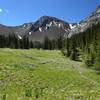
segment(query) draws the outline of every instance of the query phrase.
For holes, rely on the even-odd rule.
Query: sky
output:
[[[66,22],[73,23],[78,22],[83,19],[87,16],[93,11],[95,10],[98,5],[100,5],[100,0],[0,0],[0,24],[8,25],[9,26],[13,26],[20,25],[24,23],[30,22],[34,22],[40,17],[45,15],[47,16],[51,16],[59,18],[66,21]]]

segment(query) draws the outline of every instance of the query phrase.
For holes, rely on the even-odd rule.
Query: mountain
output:
[[[78,33],[83,32],[94,25],[96,25],[100,20],[100,6],[98,6],[95,11],[92,12],[89,16],[82,20],[78,23],[69,23],[57,18],[48,16],[43,16],[39,18],[36,22],[24,23],[23,25],[17,26],[12,27],[3,25],[0,24],[0,34],[2,34],[6,36],[8,36],[10,34],[14,34],[20,39],[21,39],[25,36],[29,37],[29,40],[35,41],[39,41],[39,42],[43,41],[45,37],[47,37],[52,40],[53,39],[55,39],[61,35],[65,37],[67,36],[71,37],[73,34],[77,34]]]
[[[89,16],[82,20],[78,23],[74,24],[70,24],[70,27],[71,29],[69,33],[69,37],[73,35],[74,34],[78,33],[83,32],[89,28],[93,26],[98,24],[99,21],[100,23],[100,6],[98,6],[95,11],[92,12]]]
[[[15,36],[18,36],[20,39],[24,37],[22,36],[26,36],[29,37],[30,40],[35,41],[43,41],[45,37],[49,37],[49,39],[54,39],[58,37],[60,35],[62,35],[62,37],[65,33],[68,34],[68,32],[70,29],[70,27],[68,23],[64,21],[54,17],[47,16],[43,16],[39,18],[36,22],[32,23],[26,23],[22,25],[18,26],[12,27],[1,25],[0,26],[0,34],[8,35],[12,33],[13,35],[13,33],[17,35]]]
[[[47,16],[43,16],[42,18],[41,16],[39,20],[38,20],[32,25],[28,34],[33,40],[43,40],[45,37],[46,36],[50,38],[51,39],[57,38],[57,36],[61,35],[65,35],[63,34],[68,33],[68,31],[70,28],[68,23],[54,17]]]

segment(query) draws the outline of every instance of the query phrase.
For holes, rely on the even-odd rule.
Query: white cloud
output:
[[[3,11],[0,7],[0,13],[4,12]]]
[[[0,7],[0,13],[10,14],[8,13],[11,12],[7,9],[1,9]]]

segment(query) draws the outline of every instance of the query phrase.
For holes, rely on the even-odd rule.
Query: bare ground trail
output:
[[[84,74],[88,69],[84,67],[82,67],[82,62],[73,61],[69,60],[69,62],[73,67],[80,75],[82,78],[88,81],[92,84],[94,85],[97,84],[98,86],[99,83],[92,79],[87,76],[84,75]]]

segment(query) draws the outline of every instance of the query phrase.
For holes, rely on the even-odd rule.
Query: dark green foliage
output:
[[[57,49],[58,49],[57,40],[51,40],[52,48],[52,50]]]
[[[57,39],[50,40],[48,37],[45,37],[43,42],[35,41],[30,41],[28,37],[27,36],[23,36],[21,39],[13,33],[9,33],[9,35],[8,36],[0,35],[0,48],[6,48],[21,49],[25,49],[34,48],[41,49],[39,48],[51,50],[58,49],[62,49],[64,45],[63,43],[63,39],[61,35],[60,34],[58,38],[57,36]]]
[[[28,97],[32,97],[32,89],[27,89],[25,92],[25,96]]]
[[[57,39],[57,41],[58,49],[62,49],[63,47],[63,36],[60,34]]]
[[[65,49],[61,49],[62,54],[65,56],[67,56],[67,50]]]
[[[29,41],[28,37],[25,36],[21,39],[20,39],[13,33],[9,34],[8,36],[0,35],[0,48],[7,48],[20,49],[18,48],[25,49],[29,49],[29,48],[33,47],[33,45],[32,41]]]
[[[66,51],[64,48],[62,52],[65,56],[66,54],[68,58],[69,57],[73,60],[79,60],[80,53],[79,50],[81,51],[84,56],[83,56],[84,58],[83,59],[85,63],[88,67],[94,67],[95,65],[96,71],[97,69],[100,73],[100,23],[98,23],[98,24],[91,27],[84,32],[83,32],[76,34],[75,34],[66,40]]]
[[[70,57],[71,60],[78,61],[79,60],[76,48],[75,50],[72,51]]]
[[[41,48],[50,50],[59,49],[61,50],[64,46],[64,41],[62,36],[60,34],[57,38],[52,40],[53,39],[50,39],[47,37],[44,38],[44,42],[42,44]]]
[[[99,45],[100,41],[100,23],[97,24],[99,25],[96,25],[86,30],[85,32],[77,34],[71,37],[72,42],[74,39],[74,43],[76,43],[76,47],[81,49],[86,56],[85,56],[84,60],[86,64],[88,67],[93,67],[94,65],[96,69],[100,71],[100,43]]]
[[[44,40],[43,47],[44,49],[48,49],[51,50],[52,49],[52,45],[51,40],[47,37],[46,36]]]
[[[39,96],[42,96],[43,89],[40,87],[36,87],[35,90],[35,98],[39,98]]]
[[[70,46],[70,40],[71,39],[67,38],[66,43],[67,55],[67,57],[69,57],[71,53]]]
[[[41,43],[38,41],[33,41],[35,42],[31,42],[31,46],[33,43],[33,48],[37,48],[38,49],[43,48],[42,43]]]
[[[0,35],[0,48],[4,48],[6,43],[5,44],[6,40],[6,39],[4,35]]]
[[[97,39],[96,37],[97,41],[97,44],[96,51],[97,49],[96,54],[96,61],[94,66],[97,68],[95,69],[99,71],[100,74],[100,35],[99,31],[96,35]],[[100,32],[100,27],[99,30]]]
[[[28,37],[24,36],[23,39],[23,48],[25,49],[29,49],[29,41]]]
[[[3,94],[2,100],[6,100],[6,94]]]
[[[89,56],[84,59],[85,63],[87,66],[88,67],[93,67],[93,65],[95,62],[95,57],[87,55]]]
[[[78,50],[75,45],[74,42],[71,49],[70,59],[73,60],[78,61],[79,59],[78,55],[79,56],[78,54]]]

